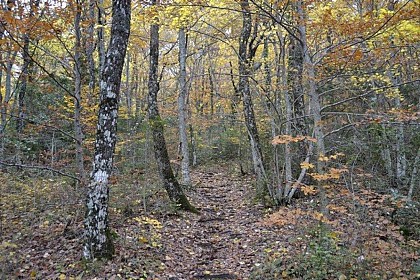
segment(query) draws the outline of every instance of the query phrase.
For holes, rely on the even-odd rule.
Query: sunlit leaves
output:
[[[300,135],[301,136],[282,135],[279,135],[277,136],[270,142],[274,145],[291,143],[292,142],[297,142],[304,141],[304,140],[312,142],[316,142],[316,139],[312,137],[308,136],[304,136]]]
[[[314,168],[315,166],[315,165],[308,162],[304,162],[300,163],[301,168],[307,169]]]

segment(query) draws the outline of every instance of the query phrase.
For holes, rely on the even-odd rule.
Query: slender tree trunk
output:
[[[97,34],[97,46],[99,61],[99,73],[101,74],[103,71],[105,60],[105,46],[104,31],[105,21],[104,16],[105,12],[104,5],[104,0],[97,0],[98,13],[97,18],[98,16],[97,25],[98,23]]]
[[[407,197],[408,201],[411,201],[416,183],[420,182],[419,181],[418,174],[418,166],[420,162],[420,146],[417,151],[417,153],[413,163],[413,170],[411,176],[410,185]]]
[[[192,165],[193,167],[197,165],[197,155],[196,148],[195,137],[193,127],[191,123],[189,124],[190,138],[191,147],[192,153],[191,151],[192,157]]]
[[[85,181],[85,176],[83,156],[83,134],[81,124],[81,113],[82,109],[81,100],[82,76],[81,57],[81,31],[80,27],[81,17],[81,5],[80,0],[76,1],[76,12],[74,21],[75,35],[74,58],[74,122],[74,126],[76,145],[76,165],[78,176],[81,178],[82,182]]]
[[[216,90],[214,78],[214,74],[212,69],[210,66],[208,69],[209,78],[210,94],[210,114],[212,118],[214,114],[214,107],[215,101],[214,103],[215,95],[217,95]]]
[[[287,79],[289,96],[291,104],[291,134],[289,135],[296,136],[302,135],[304,136],[308,135],[308,130],[305,121],[305,106],[304,102],[303,77],[303,60],[304,62],[302,45],[292,36],[290,36]],[[300,171],[300,163],[305,160],[307,152],[307,143],[304,141],[300,141],[295,145],[293,145],[294,149],[294,161],[292,171],[295,177]]]
[[[30,60],[29,51],[30,39],[28,34],[23,34],[23,41],[24,41],[22,50],[23,64],[22,68],[20,85],[18,95],[18,118],[16,124],[16,129],[18,133],[22,133],[24,126],[24,121],[26,113],[25,102],[25,97],[27,90],[28,79],[29,73],[29,68]]]
[[[384,125],[381,125],[382,131],[382,138],[383,146],[381,150],[381,155],[383,162],[384,162],[386,171],[387,171],[387,175],[391,185],[392,187],[395,183],[395,179],[392,162],[391,153],[388,145],[389,141],[389,140],[386,134],[386,129]]]
[[[291,143],[285,143],[285,186],[284,191],[282,195],[282,199],[288,196],[291,189],[293,177],[292,162],[292,150]],[[286,128],[285,135],[292,135],[292,112],[293,114],[292,105],[292,100],[291,96],[290,91],[287,87],[285,87],[284,94],[285,98],[286,120]]]
[[[406,180],[407,164],[407,160],[405,150],[404,123],[398,123],[396,131],[396,142],[395,146],[396,152],[396,169],[395,176],[397,185],[400,187],[404,186]],[[400,75],[396,75],[389,69],[388,75],[393,84],[397,89],[402,80]],[[399,97],[395,97],[394,100],[394,105],[397,110],[401,109],[401,101]],[[392,11],[394,11],[395,7],[394,1],[389,1],[387,7]],[[395,47],[394,41],[393,43],[392,39],[390,43],[392,47]],[[399,66],[397,71],[401,74],[402,72]],[[394,56],[390,62],[392,64]]]
[[[269,38],[265,38],[264,41],[263,57],[265,80],[265,93],[266,99],[263,105],[265,108],[270,119],[271,131],[271,137],[274,138],[278,134],[277,129],[278,125],[276,121],[278,119],[276,116],[276,110],[275,105],[276,93],[273,89],[272,82],[272,74],[271,70],[272,68],[272,64],[269,58]],[[273,157],[271,169],[272,169],[272,182],[276,185],[280,184],[278,178],[280,177],[279,172],[278,165],[278,146],[273,144],[271,154],[272,152]]]
[[[242,93],[244,111],[245,123],[247,128],[251,149],[254,170],[257,177],[257,186],[258,184],[257,192],[261,194],[267,190],[271,193],[271,189],[268,185],[268,182],[263,162],[263,158],[258,131],[256,123],[250,87],[250,77],[251,73],[250,64],[254,54],[254,50],[251,50],[250,42],[250,38],[252,30],[252,21],[249,4],[248,0],[244,0],[240,2],[243,20],[243,24],[239,42],[239,79],[238,90],[241,95]],[[274,197],[273,193],[269,194]]]
[[[317,141],[317,157],[325,155],[325,151],[324,134],[322,128],[322,121],[320,101],[316,86],[315,71],[315,67],[312,61],[309,53],[309,49],[307,43],[306,32],[306,28],[304,24],[305,20],[305,14],[302,5],[302,1],[297,1],[297,7],[299,15],[299,21],[301,22],[299,26],[299,32],[300,34],[303,53],[303,60],[306,67],[309,90],[308,91],[310,99],[310,104],[312,119],[313,117],[314,134]],[[323,161],[318,161],[318,172],[322,172],[325,165]]]
[[[6,68],[5,89],[5,96],[2,104],[1,105],[1,127],[3,132],[5,132],[7,120],[8,108],[9,103],[12,97],[12,70],[17,53],[15,50],[13,53],[9,52],[7,54]]]
[[[179,79],[179,90],[178,105],[179,127],[179,131],[181,154],[181,169],[183,184],[186,185],[191,185],[190,171],[189,164],[189,150],[188,146],[187,125],[187,97],[188,93],[187,90],[186,71],[187,43],[185,29],[181,28],[179,31],[179,64],[180,68]]]
[[[131,56],[130,58],[130,54],[128,51],[126,58],[126,64],[125,68],[126,72],[125,83],[125,95],[127,111],[127,129],[130,133],[131,129],[132,109],[132,92],[130,84],[130,62]]]
[[[317,92],[315,74],[315,66],[311,59],[307,43],[305,22],[305,13],[303,9],[303,4],[301,0],[297,1],[297,9],[299,17],[299,30],[302,47],[304,65],[306,68],[308,84],[308,93],[310,101],[310,113],[312,117],[314,133],[316,140],[317,172],[322,175],[325,171],[325,162],[318,159],[325,154],[326,150],[325,149],[324,134],[322,128],[322,120],[320,98]],[[323,214],[327,214],[327,199],[325,189],[320,183],[319,185],[320,209]]]
[[[303,55],[302,45],[296,39],[291,36],[290,39],[289,51],[288,64],[288,87],[290,94],[292,98],[293,129],[296,135],[307,135],[307,130],[304,117],[305,115],[304,92],[303,87]],[[306,148],[303,148],[302,153],[306,156],[305,152]]]
[[[111,36],[100,81],[100,101],[93,167],[86,202],[85,231],[85,240],[83,252],[84,258],[90,260],[96,258],[111,258],[114,250],[111,238],[108,220],[108,208],[109,194],[108,181],[112,172],[113,164],[113,155],[115,150],[116,140],[116,130],[120,89],[124,60],[127,48],[130,30],[131,6],[131,0],[113,0],[112,9],[113,19],[112,17]]]
[[[86,58],[88,63],[89,79],[89,93],[88,98],[89,104],[93,104],[94,100],[94,95],[96,86],[95,63],[94,58],[95,44],[94,37],[95,15],[95,8],[96,0],[89,0],[88,15],[88,22],[89,22],[87,30],[87,37],[86,54]]]
[[[159,26],[156,24],[152,24],[150,31],[150,58],[149,79],[148,86],[149,90],[148,99],[148,115],[153,138],[155,155],[160,175],[163,181],[164,186],[171,200],[177,204],[183,209],[193,212],[197,212],[197,210],[190,204],[181,187],[175,177],[171,166],[164,136],[164,131],[163,122],[160,116],[158,108],[157,97],[159,90],[158,70],[159,52]],[[152,0],[152,4],[156,5],[156,0]]]

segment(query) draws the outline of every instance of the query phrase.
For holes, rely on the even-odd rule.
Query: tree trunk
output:
[[[180,89],[178,100],[179,129],[180,144],[181,156],[181,169],[183,184],[186,185],[191,185],[190,171],[189,164],[189,150],[188,146],[187,125],[187,95],[186,68],[187,46],[186,36],[184,28],[179,29],[179,64],[180,68],[179,79],[179,91]]]
[[[249,3],[247,0],[240,1],[243,19],[243,23],[242,30],[239,41],[239,79],[238,90],[241,95],[242,93],[244,111],[245,123],[247,128],[251,149],[254,171],[257,177],[257,192],[262,195],[266,190],[271,191],[271,188],[267,188],[269,182],[268,182],[263,162],[263,157],[261,149],[258,131],[255,118],[250,88],[250,83],[249,79],[251,74],[250,64],[254,54],[254,50],[251,50],[250,42],[250,38],[252,30],[252,21]],[[270,193],[271,197],[275,197],[273,193]]]
[[[418,173],[418,165],[420,161],[420,146],[417,151],[417,153],[413,163],[413,170],[411,176],[410,185],[408,193],[407,198],[408,201],[412,201],[412,198],[415,186],[416,186],[416,182],[420,181],[419,180],[417,173]]]
[[[306,32],[306,28],[304,24],[305,20],[305,14],[302,5],[302,1],[297,1],[297,7],[299,15],[299,31],[301,40],[303,55],[303,60],[306,67],[308,84],[309,88],[310,105],[312,118],[313,118],[314,134],[317,141],[317,157],[325,155],[324,134],[322,128],[322,122],[320,100],[316,87],[315,72],[315,67],[312,61],[309,53],[309,49],[307,43]],[[325,165],[323,161],[318,161],[318,172],[322,172]]]
[[[290,36],[288,63],[287,81],[288,85],[287,89],[291,104],[290,120],[291,128],[290,135],[295,136],[301,135],[306,136],[308,132],[305,121],[305,106],[304,101],[303,78],[303,60],[304,62],[302,44],[296,40],[293,36]],[[293,175],[296,176],[299,171],[300,173],[300,163],[304,161],[307,153],[307,143],[304,141],[299,141],[296,145],[292,145],[295,155],[292,169]]]
[[[88,15],[88,22],[89,22],[87,30],[87,37],[86,54],[86,58],[88,63],[89,79],[89,93],[88,98],[89,104],[93,104],[96,84],[95,65],[94,56],[95,46],[94,37],[95,15],[95,8],[96,0],[89,0]]]
[[[302,1],[297,1],[297,9],[299,17],[299,30],[302,47],[304,66],[306,67],[308,86],[308,91],[310,102],[310,113],[312,117],[314,134],[316,141],[317,172],[322,175],[325,171],[325,162],[318,159],[325,154],[326,150],[325,151],[324,134],[322,128],[322,122],[320,98],[317,92],[315,74],[315,66],[311,59],[307,43],[305,21],[305,13],[303,9]],[[319,185],[320,209],[323,214],[327,214],[327,199],[325,189],[320,183]]]
[[[85,180],[85,175],[83,157],[83,134],[81,124],[81,113],[82,109],[81,102],[82,75],[81,54],[81,31],[80,27],[81,15],[81,5],[80,0],[76,1],[76,12],[74,21],[75,35],[74,58],[74,99],[74,125],[76,145],[76,166],[78,175],[82,182]]]
[[[159,26],[156,24],[152,24],[150,31],[150,60],[149,79],[148,86],[149,90],[148,99],[148,116],[153,138],[155,157],[157,162],[160,175],[163,181],[164,187],[168,194],[169,198],[183,209],[193,212],[197,212],[197,210],[190,204],[181,187],[175,177],[171,166],[164,136],[163,122],[160,116],[158,108],[157,97],[159,90],[158,72],[159,50]],[[156,0],[152,0],[152,4],[156,5]]]
[[[112,171],[113,165],[113,155],[115,150],[116,140],[116,131],[118,107],[122,71],[129,38],[130,29],[131,7],[131,0],[113,0],[112,9],[113,15],[111,29],[111,36],[100,81],[100,105],[99,109],[93,168],[91,175],[91,181],[88,187],[88,193],[86,201],[85,232],[86,241],[85,239],[83,254],[86,259],[90,260],[94,258],[111,258],[114,250],[110,234],[108,222],[108,208],[109,194],[108,181]]]
[[[24,121],[26,113],[25,110],[25,97],[27,89],[29,70],[30,59],[29,52],[30,39],[28,34],[24,34],[23,37],[24,44],[23,45],[22,51],[23,63],[21,75],[21,80],[18,95],[18,118],[16,124],[16,129],[18,133],[22,133],[24,126]]]
[[[293,177],[292,162],[292,150],[291,143],[287,142],[289,143],[285,143],[285,183],[284,192],[280,195],[282,195],[282,200],[287,197],[291,189]],[[292,115],[293,111],[292,106],[292,100],[289,88],[285,87],[284,95],[285,99],[286,123],[286,128],[285,135],[292,135]]]
[[[292,98],[293,130],[296,135],[307,135],[307,130],[304,117],[305,115],[304,92],[303,87],[303,60],[304,62],[302,46],[294,37],[290,36],[289,54],[288,61],[288,87],[290,94]],[[303,155],[306,156],[305,147],[302,152]]]
[[[104,0],[97,0],[98,13],[97,18],[98,16],[97,25],[98,23],[97,34],[97,48],[99,60],[99,73],[101,74],[103,71],[105,60],[105,52],[104,31],[104,27],[106,23],[104,21],[104,16],[105,12],[104,5]]]
[[[126,58],[126,66],[125,89],[125,95],[127,111],[127,129],[130,133],[131,132],[131,128],[132,124],[131,125],[132,113],[132,91],[130,83],[130,59],[130,54],[128,51]]]

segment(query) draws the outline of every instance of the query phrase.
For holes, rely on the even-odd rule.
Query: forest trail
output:
[[[193,203],[200,209],[200,215],[186,214],[184,218],[174,218],[163,223],[162,241],[165,249],[165,275],[159,275],[159,279],[181,280],[186,279],[248,279],[253,267],[264,259],[264,250],[267,246],[267,240],[275,240],[275,233],[260,225],[259,222],[262,218],[263,207],[252,203],[252,179],[248,177],[228,174],[220,168],[214,170],[198,171],[192,173],[195,189],[189,193]]]

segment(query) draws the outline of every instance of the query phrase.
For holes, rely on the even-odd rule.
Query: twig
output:
[[[18,167],[32,169],[45,170],[50,171],[75,180],[79,182],[80,184],[81,180],[77,177],[75,176],[46,166],[44,166],[28,165],[15,163],[11,163],[0,161],[0,165],[2,165],[12,167]]]

